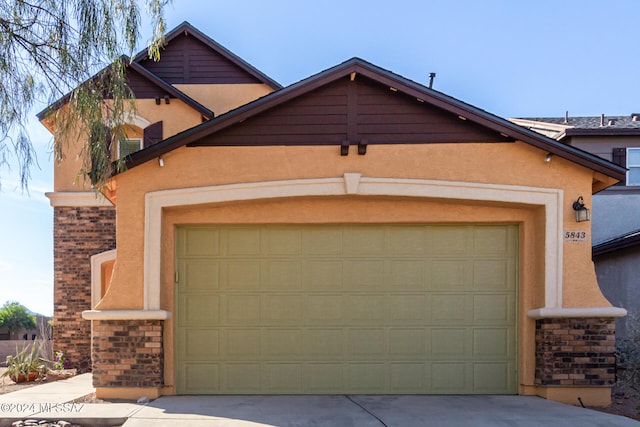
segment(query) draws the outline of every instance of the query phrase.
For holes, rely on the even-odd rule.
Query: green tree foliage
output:
[[[126,59],[120,55],[132,55],[140,40],[141,13],[137,0],[1,0],[0,5],[0,172],[17,164],[22,188],[26,189],[35,160],[35,152],[25,127],[35,105],[48,105],[68,94],[63,102],[51,109],[47,118],[55,132],[53,152],[57,161],[62,159],[64,149],[59,142],[79,132],[86,136],[87,143],[82,153],[83,167],[79,173],[80,178],[91,173],[92,184],[98,189],[104,184],[113,171],[107,148],[111,146],[110,138],[116,139],[123,136],[109,131],[124,123],[133,106],[133,95],[126,85],[125,71]],[[158,61],[164,31],[163,9],[170,0],[143,0],[154,32],[148,49],[151,57]]]
[[[36,329],[36,321],[34,316],[21,304],[15,301],[7,301],[0,309],[0,327],[8,328],[10,337],[12,331],[14,332],[22,329],[31,330]]]

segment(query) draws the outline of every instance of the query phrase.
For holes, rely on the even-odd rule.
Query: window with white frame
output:
[[[627,185],[640,186],[640,148],[627,148]]]
[[[129,139],[125,139],[120,141],[118,145],[118,158],[122,158],[142,149],[142,138],[131,138]]]

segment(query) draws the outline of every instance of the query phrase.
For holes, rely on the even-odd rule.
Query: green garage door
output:
[[[396,225],[330,225],[252,226],[193,226],[177,228],[176,341],[176,385],[178,394],[432,394],[516,394],[516,326],[518,227],[514,225],[468,226]]]

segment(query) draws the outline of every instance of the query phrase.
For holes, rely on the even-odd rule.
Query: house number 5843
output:
[[[583,242],[587,241],[587,231],[584,231],[580,230],[578,231],[565,231],[564,234],[564,241],[569,242]]]

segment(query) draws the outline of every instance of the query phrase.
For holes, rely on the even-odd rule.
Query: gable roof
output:
[[[127,69],[133,70],[138,75],[142,78],[142,85],[146,85],[160,89],[164,93],[168,93],[171,97],[179,99],[199,112],[204,116],[209,119],[214,117],[214,113],[209,109],[196,101],[178,89],[159,78],[140,65],[130,61],[127,57],[123,55],[119,59],[124,62]],[[50,111],[57,109],[68,102],[73,92],[69,92],[36,114],[37,118],[41,121],[45,118]],[[107,68],[106,66],[89,80],[99,78],[101,73],[104,73]],[[143,96],[139,97],[136,94],[136,98],[143,99],[149,92],[143,90]],[[132,92],[136,93],[136,83],[131,85]]]
[[[198,83],[210,83],[202,79],[215,78],[215,73],[207,73],[206,69],[197,76],[190,77],[198,71],[190,69],[194,67],[183,64],[187,60],[183,56],[183,50],[191,50],[193,44],[176,49],[172,47],[181,41],[181,37],[188,36],[196,40],[206,48],[209,52],[198,52],[200,62],[207,61],[216,67],[234,75],[229,77],[246,83],[253,82],[262,83],[276,90],[282,88],[280,84],[209,37],[185,21],[165,35],[164,44],[165,51],[162,55],[164,61],[155,62],[151,60],[146,49],[135,55],[133,61],[149,69],[156,74],[164,76],[165,80],[172,84],[189,83],[193,80]]]
[[[500,134],[507,140],[519,140],[548,152],[619,180],[624,179],[626,170],[595,155],[546,137],[466,103],[403,77],[358,58],[353,58],[340,64],[229,112],[214,119],[175,135],[153,146],[133,154],[127,163],[128,167],[133,167],[185,145],[194,144],[203,138],[213,134],[301,96],[339,79],[349,76],[355,78],[360,75],[414,98],[427,105],[433,106],[455,115],[462,120],[477,124]]]
[[[626,234],[595,245],[592,248],[592,256],[594,257],[617,251],[623,249],[640,246],[640,230],[636,230]]]

